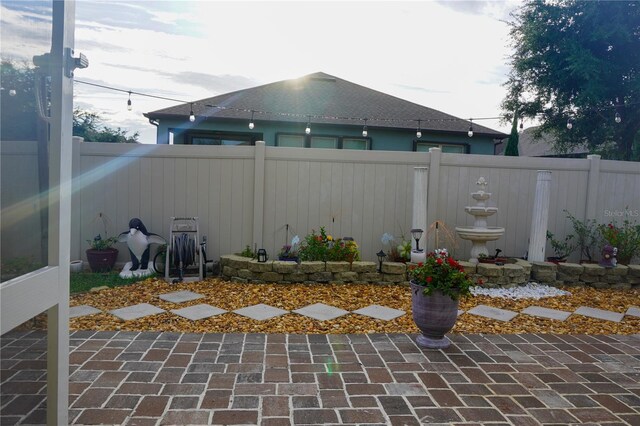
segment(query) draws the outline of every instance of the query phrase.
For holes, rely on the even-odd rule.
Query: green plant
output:
[[[600,243],[602,238],[598,230],[598,226],[596,220],[593,219],[582,221],[576,218],[566,210],[564,210],[567,218],[571,221],[576,238],[576,244],[580,251],[581,260],[583,257],[589,261],[593,261],[593,256],[596,254],[592,251],[601,245]]]
[[[102,238],[100,233],[92,240],[86,240],[89,244],[90,249],[99,250],[105,250],[109,249],[118,241],[117,237]]]
[[[130,284],[148,279],[150,276],[142,277],[121,278],[118,272],[95,273],[93,272],[79,272],[70,274],[70,293],[77,293],[89,291],[93,288],[103,286],[107,286],[111,288]]]
[[[461,265],[449,255],[446,249],[439,249],[434,252],[428,253],[425,261],[418,264],[409,266],[409,276],[412,282],[424,288],[423,293],[428,296],[434,291],[439,291],[455,300],[462,296],[470,294],[470,288],[473,284]],[[482,280],[477,283],[482,284]]]
[[[389,261],[396,262],[406,262],[410,260],[411,256],[411,240],[405,240],[403,235],[399,239],[399,243],[395,236],[388,233],[384,233],[380,241],[386,246],[388,246],[387,255]]]
[[[256,258],[257,256],[255,252],[251,249],[249,245],[245,245],[247,246],[241,251],[242,252],[236,253],[236,255],[249,258]]]
[[[564,259],[572,253],[576,248],[576,244],[571,242],[574,237],[572,234],[568,234],[563,240],[556,240],[553,233],[547,230],[546,236],[549,241],[554,252],[556,257],[560,259]]]
[[[613,247],[617,248],[617,255],[618,263],[624,264],[628,264],[634,256],[640,255],[640,224],[634,224],[625,219],[621,225],[614,225],[612,222],[606,225],[602,224],[598,225],[598,229],[605,242]]]
[[[303,241],[299,250],[299,256],[301,261],[346,261],[351,262],[359,260],[359,252],[357,244],[353,240],[345,241],[341,239],[334,240],[332,236],[327,234],[324,227],[320,227],[320,234],[316,234],[315,230],[306,236]]]

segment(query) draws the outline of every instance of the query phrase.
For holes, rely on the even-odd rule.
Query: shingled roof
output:
[[[253,109],[255,121],[306,122],[309,117],[311,123],[355,125],[362,126],[366,117],[368,127],[404,129],[417,129],[417,119],[421,119],[421,129],[426,130],[460,133],[468,131],[469,121],[353,83],[319,71],[297,79],[285,80],[195,101],[192,108],[196,116],[212,119],[235,119],[250,120]],[[191,104],[186,103],[180,105],[143,114],[148,118],[161,120],[164,118],[183,119],[188,116],[191,110]],[[473,123],[474,133],[500,138],[507,137],[504,133]]]

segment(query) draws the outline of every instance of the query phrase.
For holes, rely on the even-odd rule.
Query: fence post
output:
[[[428,174],[429,168],[427,167],[414,167],[414,183],[413,204],[412,227],[415,228],[423,229],[424,232],[420,240],[423,250],[426,246],[428,228],[427,217]]]
[[[548,170],[538,170],[537,175],[536,189],[534,201],[528,253],[528,261],[545,261],[546,235],[548,228],[548,221],[550,200],[551,172]]]
[[[259,248],[263,247],[264,211],[265,160],[266,148],[265,141],[255,141],[254,162],[254,181],[253,214],[253,243],[257,245]]]
[[[601,155],[588,155],[587,158],[589,161],[589,168],[587,188],[585,210],[585,220],[596,219],[596,204],[598,192],[600,168],[600,163]]]
[[[429,224],[437,220],[437,205],[439,192],[438,187],[439,187],[440,167],[442,149],[438,148],[429,148],[429,171],[427,201],[426,232],[428,229]],[[429,235],[429,238],[425,242],[425,251],[430,251],[428,247],[439,248],[434,246],[435,244],[435,235]]]
[[[72,136],[72,194],[71,201],[72,205],[71,212],[71,229],[70,256],[71,260],[78,260],[82,259],[81,226],[82,222],[81,213],[81,194],[82,194],[80,178],[81,162],[81,155],[80,153],[84,139],[82,137]]]

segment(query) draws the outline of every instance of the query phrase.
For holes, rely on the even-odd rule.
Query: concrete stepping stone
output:
[[[574,313],[589,317],[610,321],[619,322],[623,319],[624,314],[606,310],[581,306]]]
[[[629,308],[628,309],[625,314],[626,315],[631,316],[640,317],[640,308],[633,306]]]
[[[359,309],[352,312],[354,313],[366,316],[377,319],[388,321],[404,315],[405,311],[400,310],[386,307],[378,305],[371,305],[364,308]]]
[[[457,311],[457,316],[459,316],[463,314],[464,312],[465,314],[465,311],[460,309]]]
[[[493,319],[506,322],[509,321],[519,314],[513,311],[496,308],[485,305],[479,305],[466,312],[476,315]]]
[[[159,314],[166,311],[150,304],[146,303],[139,304],[123,308],[108,311],[113,315],[125,321],[130,320],[141,318],[147,316]]]
[[[521,313],[544,318],[562,321],[565,321],[572,313],[570,312],[542,307],[536,306],[531,306],[522,310]]]
[[[177,304],[198,299],[205,296],[189,291],[178,291],[176,292],[168,293],[160,295],[159,294],[159,298],[168,302]]]
[[[309,305],[304,307],[293,311],[298,314],[322,321],[334,319],[349,313],[348,311],[331,306],[321,303]]]
[[[288,313],[289,311],[281,309],[264,304],[257,304],[255,305],[238,309],[233,311],[234,313],[260,321],[268,319]]]
[[[171,312],[177,315],[181,316],[190,320],[195,321],[202,319],[208,318],[217,315],[222,314],[228,311],[206,304],[199,304],[197,305],[191,306],[179,309],[170,310]]]
[[[69,318],[74,318],[84,316],[92,315],[97,313],[101,313],[102,311],[98,309],[88,305],[78,305],[80,306],[69,307]]]

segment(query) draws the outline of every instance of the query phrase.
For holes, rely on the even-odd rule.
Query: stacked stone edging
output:
[[[546,262],[533,262],[531,278],[536,281],[551,285],[559,286],[563,285],[570,286],[587,286],[598,288],[629,289],[640,286],[640,265],[618,265],[613,268],[606,268],[602,267],[597,264],[586,264],[564,263],[555,264]]]
[[[265,283],[356,283],[403,284],[408,285],[407,264],[396,262],[385,262],[382,266],[382,272],[378,272],[378,264],[374,262],[359,261],[351,263],[347,262],[301,262],[277,261],[257,262],[257,260],[235,255],[223,255],[220,262],[222,276],[238,282]],[[587,264],[536,262],[530,263],[521,259],[515,259],[515,263],[509,263],[504,265],[484,264],[475,264],[464,261],[459,262],[474,281],[482,280],[485,287],[515,287],[531,281],[557,286],[588,286],[599,288],[629,289],[640,285],[640,265],[619,265],[614,268],[604,268],[596,264]]]

